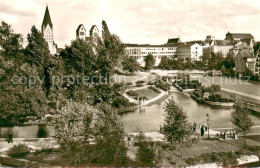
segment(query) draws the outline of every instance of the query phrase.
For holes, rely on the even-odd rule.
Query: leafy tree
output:
[[[99,151],[97,155],[94,159],[95,160],[100,163],[106,163],[125,164],[126,158],[126,154],[127,150],[125,140],[124,142],[125,135],[123,127],[123,123],[120,120],[116,111],[109,106],[105,104],[101,104],[103,105],[98,105],[99,109],[96,114],[97,118],[94,124],[94,128],[95,128],[93,131],[96,144],[95,151]]]
[[[140,68],[140,66],[135,58],[131,57],[129,57],[124,61],[122,62],[123,68],[123,70],[126,70],[130,72],[131,73],[132,73],[139,70]]]
[[[94,74],[96,67],[96,56],[94,55],[93,48],[93,44],[87,42],[87,41],[81,39],[77,39],[72,41],[70,46],[66,46],[64,50],[60,54],[64,61],[65,66],[65,70],[67,74],[72,74],[87,75],[91,76]]]
[[[95,48],[96,53],[97,57],[96,65],[98,65],[97,68],[98,73],[102,75],[103,76],[107,76],[108,82],[109,80],[111,75],[114,73],[115,67],[120,67],[123,60],[124,60],[125,56],[125,47],[118,36],[111,34],[105,21],[102,21],[102,39],[98,38],[96,47]]]
[[[151,142],[150,141],[146,139],[145,135],[140,131],[140,132],[137,137],[138,150],[137,151],[136,158],[137,162],[138,160],[139,166],[160,166],[160,165],[162,161],[161,152],[160,150],[156,148],[155,143]]]
[[[255,56],[258,51],[259,53],[260,46],[260,42],[259,41],[257,42],[256,43],[253,48],[254,48],[254,50]]]
[[[51,55],[49,50],[48,45],[44,38],[42,33],[34,26],[32,26],[31,31],[32,32],[27,35],[28,44],[25,50],[25,54],[27,57],[28,61],[30,64],[31,65],[36,65],[40,77],[45,77],[44,83],[44,87],[46,92],[46,97],[47,95],[48,97],[51,85],[50,73],[49,75],[50,65]]]
[[[148,70],[152,69],[154,67],[155,61],[155,60],[152,54],[148,54],[145,58],[144,62],[145,60],[145,69]]]
[[[161,59],[161,61],[158,67],[158,68],[168,70],[172,69],[172,68],[171,65],[172,67],[171,63],[171,59],[167,58],[169,57],[163,56]]]
[[[242,133],[242,134],[244,138],[244,145],[246,148],[246,143],[245,136],[250,132],[252,127],[254,124],[251,118],[250,117],[250,113],[248,109],[246,109],[244,102],[240,100],[236,100],[235,105],[235,112],[233,114],[233,121],[232,121],[234,125],[235,125],[238,132]]]
[[[5,23],[7,22],[2,21],[0,27],[0,45],[2,48],[2,50],[1,55],[5,57],[5,58],[14,59],[17,61],[17,59],[20,59],[20,55],[22,46],[22,40],[23,42],[22,35],[20,34],[16,34],[9,24]]]
[[[80,164],[93,163],[120,164],[124,164],[126,156],[126,147],[124,139],[124,134],[122,122],[120,121],[116,112],[112,108],[107,105],[100,105],[98,109],[87,104],[76,103],[72,101],[68,101],[65,106],[60,109],[56,115],[54,121],[55,125],[56,137],[55,137],[57,141],[60,145],[64,155],[70,163]]]
[[[183,157],[183,148],[186,147],[191,147],[197,140],[197,138],[193,136],[193,132],[191,123],[188,122],[188,119],[181,106],[176,103],[173,99],[170,99],[167,103],[166,101],[165,110],[165,117],[163,125],[161,128],[162,132],[165,136],[166,141],[168,142],[171,148],[176,148],[180,150],[181,152],[181,157]]]

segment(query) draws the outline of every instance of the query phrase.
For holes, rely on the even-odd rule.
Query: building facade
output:
[[[145,58],[148,54],[152,54],[154,56],[155,60],[155,66],[158,66],[160,62],[162,57],[165,56],[169,58],[173,59],[177,58],[176,49],[177,51],[177,45],[171,45],[167,44],[161,45],[153,45],[145,44],[141,45],[137,44],[125,44],[126,48],[125,49],[127,55],[132,57],[136,58],[138,63],[142,66],[144,67],[145,65],[145,61],[144,63]]]
[[[80,24],[76,30],[76,38],[79,39],[85,40],[87,35],[86,34],[86,30],[83,24]]]
[[[247,67],[254,75],[255,73],[256,57],[255,59],[254,54],[251,50],[247,49],[242,49],[242,51],[241,49],[237,55],[236,54],[235,61],[235,72],[239,74],[243,74],[246,70]]]
[[[177,49],[177,59],[181,59],[186,60],[191,59],[191,61],[197,61],[201,60],[201,56],[203,55],[203,49],[201,45],[197,43],[193,44],[193,43],[184,44],[186,43],[179,45]]]
[[[47,41],[49,49],[51,54],[53,54],[53,55],[57,53],[57,46],[54,41],[54,35],[53,26],[50,15],[49,10],[47,5],[45,12],[43,21],[41,29],[42,32],[45,40]]]

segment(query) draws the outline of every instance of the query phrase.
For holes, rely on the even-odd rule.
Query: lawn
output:
[[[209,154],[209,155],[213,152],[219,153],[220,152],[237,152],[239,151],[244,153],[253,154],[259,155],[259,152],[257,151],[252,152],[252,151],[243,148],[243,138],[238,139],[225,140],[213,139],[215,140],[200,139],[198,143],[196,144],[191,148],[186,148],[184,151],[184,156],[182,159],[180,156],[180,152],[177,150],[164,150],[163,154],[165,159],[164,160],[164,166],[171,165],[174,163],[177,165],[182,166],[188,166],[187,159],[192,158],[197,158],[204,154]],[[260,146],[260,143],[249,139],[247,139],[247,144],[251,146]]]
[[[147,88],[143,89],[137,90],[134,91],[138,94],[138,97],[145,97],[149,100],[159,95],[161,93],[157,93]]]
[[[217,92],[214,94],[218,94],[222,96],[223,98],[234,99],[237,97],[243,100],[244,101],[258,105],[260,105],[259,101],[248,97],[243,96],[239,96],[233,93],[226,92],[226,91],[221,90]]]

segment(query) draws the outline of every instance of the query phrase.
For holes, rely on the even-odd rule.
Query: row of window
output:
[[[147,54],[145,55],[152,54],[174,54],[176,52],[140,52],[143,54]]]

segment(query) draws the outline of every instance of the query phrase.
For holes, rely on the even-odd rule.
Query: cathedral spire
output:
[[[46,8],[45,13],[42,25],[42,32],[44,28],[49,24],[51,28],[51,30],[53,26],[51,20],[48,7],[47,5]]]

